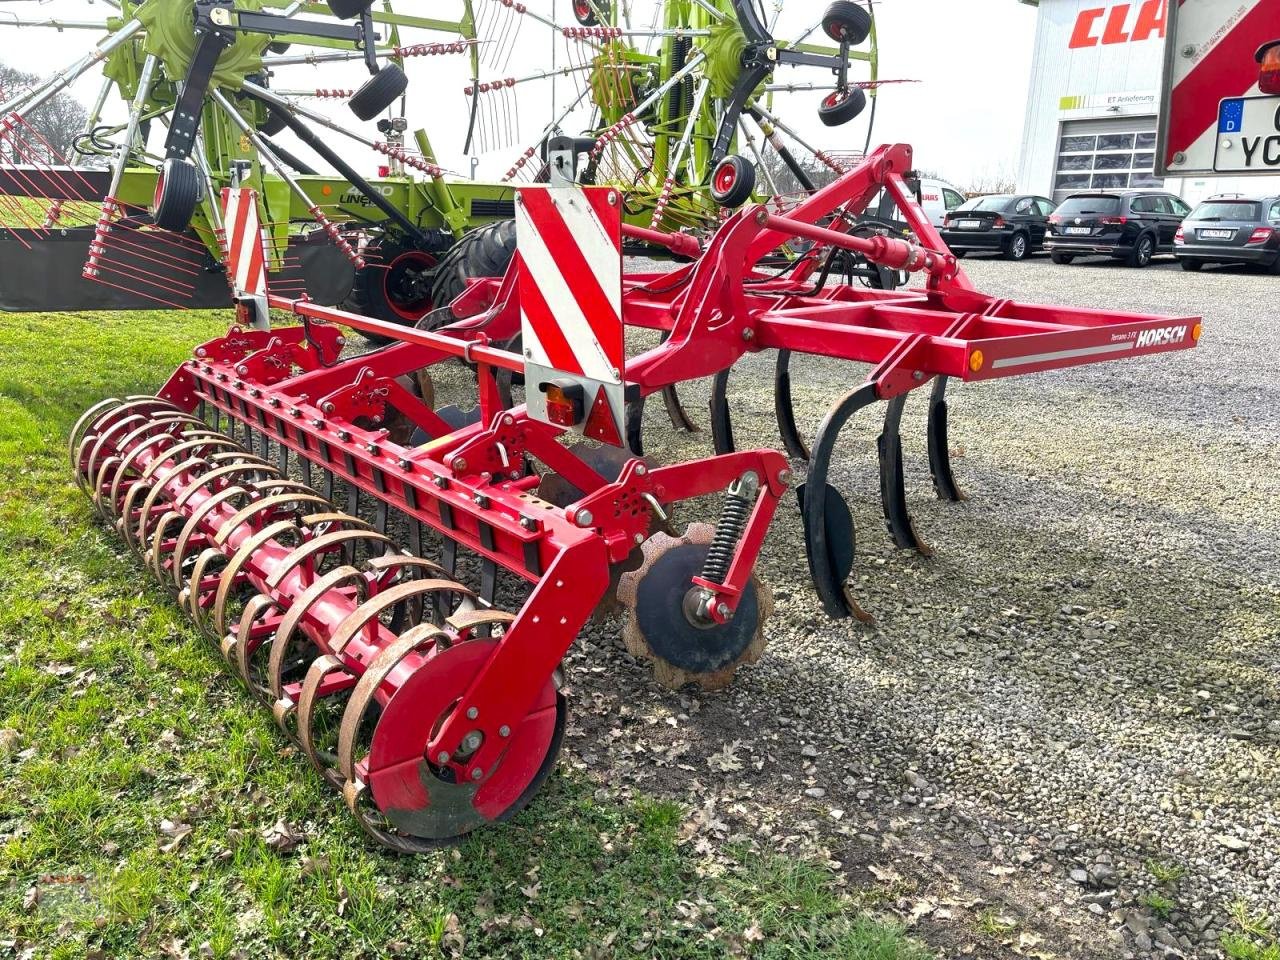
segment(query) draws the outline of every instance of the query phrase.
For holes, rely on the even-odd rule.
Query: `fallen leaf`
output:
[[[42,611],[45,617],[56,622],[62,622],[67,616],[70,608],[69,601],[63,600],[55,607],[44,608]]]
[[[305,840],[305,835],[294,825],[289,823],[283,819],[278,819],[275,824],[262,830],[259,834],[267,846],[279,853],[286,854],[292,851]]]
[[[33,911],[38,905],[40,897],[38,887],[32,886],[25,891],[22,901],[22,910],[29,913]]]
[[[160,833],[169,839],[160,843],[159,848],[164,853],[174,853],[180,848],[191,833],[193,828],[190,824],[165,819],[161,821],[159,828]]]
[[[758,924],[751,924],[743,933],[743,938],[748,942],[763,942],[765,938],[763,931]]]

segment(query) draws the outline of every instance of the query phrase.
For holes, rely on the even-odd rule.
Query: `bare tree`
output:
[[[81,103],[66,93],[60,93],[23,118],[47,144],[49,156],[38,157],[40,161],[55,164],[66,162],[76,163],[79,158],[72,153],[75,142],[83,132],[89,113]],[[24,72],[0,63],[0,100],[4,100],[38,83],[40,79],[37,75]],[[32,159],[18,156],[8,158],[12,163],[31,163]]]

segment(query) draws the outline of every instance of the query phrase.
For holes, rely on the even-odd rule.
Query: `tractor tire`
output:
[[[175,232],[184,232],[188,227],[203,193],[200,174],[195,165],[189,161],[171,158],[164,161],[157,179],[151,210],[152,219],[156,227]]]
[[[514,219],[490,223],[472,230],[444,254],[439,263],[431,288],[431,301],[439,308],[445,308],[466,289],[468,279],[503,276],[514,257],[516,246],[516,232]]]
[[[836,0],[828,6],[822,22],[823,29],[832,40],[837,43],[847,42],[850,46],[858,46],[869,36],[872,25],[872,14],[865,8],[849,0]]]
[[[392,105],[396,99],[403,95],[408,85],[408,79],[404,72],[397,64],[387,63],[369,79],[348,101],[348,105],[353,113],[360,119],[366,121],[371,120]]]
[[[610,7],[609,0],[595,0],[594,6],[587,0],[574,0],[572,5],[575,18],[580,25],[586,27],[596,26],[601,22],[596,12],[597,11],[607,19],[610,13]]]
[[[866,93],[859,87],[851,87],[846,90],[836,90],[824,97],[819,106],[819,116],[824,125],[831,127],[841,126],[857,117],[865,108],[867,100]]]
[[[360,16],[364,11],[372,6],[373,0],[327,0],[327,4],[334,16],[340,19],[347,20]]]
[[[736,208],[750,200],[755,191],[756,173],[754,166],[739,155],[730,155],[719,163],[712,174],[711,193],[714,200],[723,207]]]
[[[343,305],[344,310],[390,323],[412,327],[433,310],[434,304],[429,294],[432,278],[426,275],[434,272],[440,262],[436,255],[416,249],[396,240],[384,239],[367,248],[364,255],[370,264],[357,272],[351,292]],[[379,344],[392,342],[392,338],[365,332],[366,339]]]
[[[1051,252],[1051,259],[1054,264],[1063,265],[1071,264],[1074,260],[1075,256],[1071,254],[1062,253],[1054,251],[1056,252]]]

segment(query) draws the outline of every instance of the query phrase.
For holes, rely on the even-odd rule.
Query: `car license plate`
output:
[[[982,228],[982,221],[970,219],[966,219],[957,221],[957,228],[965,230],[974,230]]]
[[[1201,239],[1225,240],[1233,239],[1235,234],[1235,230],[1211,229],[1203,229],[1198,232]]]
[[[1280,173],[1280,96],[1260,97],[1231,98],[1222,100],[1219,109],[1218,135],[1216,143],[1214,169],[1219,172],[1251,172],[1272,171]]]
[[[1069,226],[1064,229],[1064,233],[1067,235],[1087,235],[1091,233],[1091,228],[1083,226]]]

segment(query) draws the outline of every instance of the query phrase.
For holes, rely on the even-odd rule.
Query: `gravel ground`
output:
[[[742,838],[780,849],[820,852],[949,956],[1218,957],[1220,939],[1246,914],[1276,913],[1280,903],[1280,529],[1280,336],[1272,309],[1280,278],[1243,272],[1184,274],[1169,264],[1137,272],[1118,266],[968,260],[965,266],[981,290],[1009,298],[1204,317],[1205,335],[1197,351],[963,387],[953,391],[951,439],[957,475],[972,499],[956,505],[935,500],[924,455],[923,398],[914,400],[904,421],[908,494],[918,527],[938,552],[930,559],[893,548],[880,518],[874,456],[878,423],[864,413],[834,474],[859,523],[855,587],[874,624],[825,619],[809,585],[796,512],[789,502],[779,514],[758,570],[777,600],[766,655],[722,694],[692,696],[660,691],[618,646],[619,621],[591,628],[569,663],[575,708],[566,748],[570,763],[598,773],[603,789],[667,793],[698,810],[687,828],[704,843]],[[779,446],[772,418],[771,356],[744,360],[730,381],[739,445]],[[808,360],[794,368],[802,426],[810,436],[826,407],[865,374],[853,365]],[[674,435],[656,403],[646,424],[647,451],[662,462],[706,454],[708,434]],[[682,389],[686,405],[705,424],[706,383]]]

